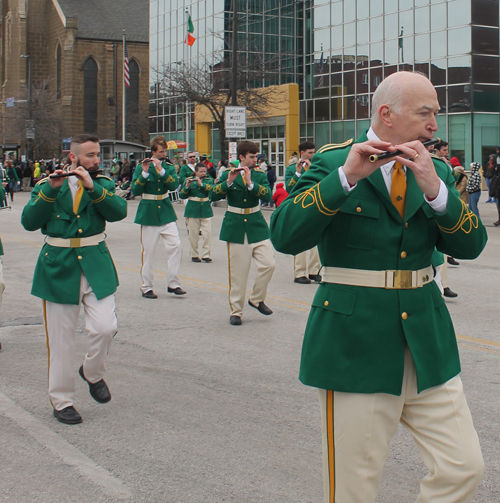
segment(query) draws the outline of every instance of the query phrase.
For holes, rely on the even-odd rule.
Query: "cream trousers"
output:
[[[231,315],[242,316],[247,283],[252,259],[252,257],[257,267],[257,273],[254,286],[249,300],[256,306],[266,298],[268,286],[275,268],[275,263],[271,241],[268,239],[258,242],[250,244],[247,243],[247,237],[245,234],[245,240],[244,244],[228,243],[229,293],[229,300],[231,311]]]
[[[43,311],[49,360],[48,385],[49,396],[52,404],[57,411],[73,405],[75,390],[73,374],[74,366],[75,337],[80,309],[80,305],[63,304],[55,303],[43,300]],[[98,301],[85,276],[81,274],[80,297],[84,310],[85,327],[88,332],[88,351],[83,361],[84,375],[91,382],[97,382],[103,378],[106,370],[105,362],[113,337],[117,331],[117,321],[115,311],[115,295],[110,295]]]
[[[170,288],[176,288],[181,286],[178,274],[181,265],[182,253],[181,243],[178,228],[175,221],[159,226],[141,226],[142,261],[141,274],[143,283],[140,290],[144,293],[153,289],[153,261],[157,243],[161,236],[167,252],[167,286]]]
[[[294,270],[295,278],[303,277],[307,277],[309,275],[317,275],[321,267],[319,255],[317,247],[315,247],[308,251],[310,255],[309,264],[309,270],[307,267],[307,251],[301,253],[295,256],[294,257]]]
[[[467,503],[471,501],[483,474],[484,466],[477,434],[464,396],[461,379],[458,375],[445,383],[426,390],[418,394],[416,372],[411,353],[407,347],[405,357],[405,370],[401,397],[385,394],[358,394],[319,390],[322,422],[325,503],[374,503],[382,476],[383,467],[389,452],[389,444],[400,422],[407,428],[414,438],[423,461],[429,471],[421,482],[417,503]]]
[[[202,258],[210,258],[211,254],[211,232],[212,228],[211,223],[211,218],[187,218],[189,231],[190,251],[190,257],[195,258],[200,257],[199,246],[200,232],[203,239]]]

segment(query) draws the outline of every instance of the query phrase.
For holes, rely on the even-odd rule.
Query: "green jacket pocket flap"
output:
[[[70,220],[70,218],[71,218],[69,214],[62,212],[60,213],[53,213],[50,218],[49,221],[53,221]]]
[[[313,307],[322,308],[334,312],[342,314],[351,315],[353,314],[356,298],[356,292],[345,289],[336,285],[328,284],[322,284],[318,289],[312,304]]]
[[[380,212],[380,204],[377,202],[362,198],[357,197],[353,195],[340,207],[340,212],[371,218],[378,219]]]

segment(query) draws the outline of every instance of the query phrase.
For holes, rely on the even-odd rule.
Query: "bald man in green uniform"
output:
[[[256,168],[258,149],[254,142],[244,141],[239,143],[237,152],[240,163],[238,167],[226,169],[221,176],[218,184],[213,187],[211,194],[212,202],[226,198],[228,205],[221,228],[220,239],[228,242],[229,280],[229,301],[231,310],[230,325],[241,325],[247,282],[252,258],[257,266],[257,273],[253,290],[248,303],[264,315],[271,315],[272,311],[265,303],[268,286],[275,268],[273,250],[269,237],[269,229],[260,209],[259,201],[269,202],[272,196],[266,173]]]
[[[271,236],[277,251],[296,254],[317,245],[323,266],[322,281],[313,300],[304,338],[299,378],[305,384],[319,388],[322,420],[325,502],[374,503],[390,443],[400,421],[411,431],[429,473],[421,482],[419,502],[462,503],[470,502],[481,479],[484,467],[479,442],[459,377],[460,365],[455,331],[443,298],[433,278],[431,259],[434,248],[458,258],[474,259],[481,253],[488,238],[482,223],[460,200],[452,173],[442,161],[431,156],[422,142],[432,138],[437,129],[436,116],[440,108],[435,89],[424,75],[400,71],[388,77],[377,88],[372,101],[372,127],[355,142],[325,146],[315,154],[310,167],[271,218]],[[402,155],[370,162],[370,156],[398,149]]]
[[[35,270],[33,279],[32,294],[43,299],[43,309],[49,357],[49,397],[54,408],[53,414],[61,422],[67,424],[81,423],[82,418],[73,406],[75,390],[73,375],[75,336],[81,304],[84,308],[86,330],[89,334],[89,349],[79,370],[80,376],[88,383],[91,396],[100,403],[107,403],[112,397],[103,378],[106,371],[105,363],[112,339],[117,330],[114,294],[118,285],[118,276],[105,239],[106,222],[120,221],[127,216],[127,202],[115,195],[115,182],[104,176],[90,177],[90,171],[98,169],[100,158],[99,139],[92,135],[81,134],[73,137],[70,146],[71,173],[75,175],[65,178],[45,178],[35,186],[30,199],[23,211],[21,221],[26,230],[32,231],[40,229],[46,237]],[[55,170],[56,175],[62,174],[62,170]]]

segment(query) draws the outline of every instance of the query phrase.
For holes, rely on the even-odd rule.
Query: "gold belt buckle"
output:
[[[386,272],[386,289],[414,289],[418,286],[412,284],[412,271],[404,270],[390,270]],[[392,285],[388,283],[388,273],[392,273]]]
[[[80,247],[81,243],[81,238],[70,238],[70,246],[71,248],[75,248]]]
[[[157,194],[156,199],[158,200],[162,200],[162,196],[158,196]]]
[[[250,214],[250,208],[245,208],[243,212],[244,215],[246,215]]]

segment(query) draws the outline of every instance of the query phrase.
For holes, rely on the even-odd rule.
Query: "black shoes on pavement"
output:
[[[208,258],[203,258],[202,260],[204,261],[202,262],[211,263],[212,261],[212,259],[207,257]]]
[[[453,298],[459,297],[458,296],[458,294],[454,292],[448,287],[446,287],[443,292],[444,296],[444,297]]]
[[[317,275],[309,275],[309,279],[314,282],[320,283],[322,279],[322,278],[319,274]]]
[[[192,257],[192,262],[201,263],[202,261],[208,263],[212,262],[212,259],[210,258],[205,258],[201,259],[198,257]]]
[[[179,287],[173,288],[168,287],[167,289],[168,293],[173,293],[176,295],[185,295],[186,293],[184,290]]]
[[[294,279],[294,282],[300,284],[311,284],[311,280],[305,276],[303,276]]]
[[[84,380],[88,383],[90,395],[99,403],[108,403],[111,399],[111,394],[107,385],[103,379],[95,383],[89,382],[85,377],[83,371],[83,365],[79,368],[79,373],[83,380]]]
[[[249,299],[248,303],[250,306],[258,310],[261,314],[265,315],[269,315],[273,314],[273,312],[264,302],[260,302],[257,306],[250,302],[250,300]]]
[[[143,295],[142,296],[149,299],[157,299],[158,297],[159,296],[152,291],[154,290],[150,290],[146,292],[141,294]]]
[[[454,259],[453,257],[449,256],[448,255],[447,260],[448,264],[455,266],[459,266],[459,262]]]
[[[192,262],[201,263],[201,259],[198,257],[193,257],[191,258]]]
[[[236,326],[242,325],[242,321],[240,316],[232,315],[230,317],[230,324]]]
[[[66,424],[78,424],[82,422],[82,418],[73,406],[69,406],[59,411],[54,408],[53,413],[54,417],[60,422]]]

